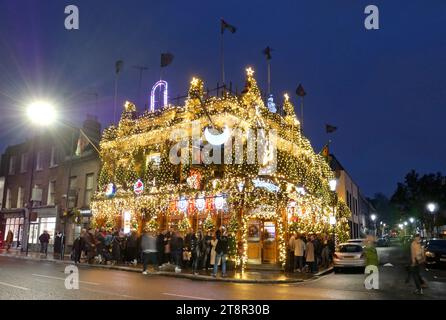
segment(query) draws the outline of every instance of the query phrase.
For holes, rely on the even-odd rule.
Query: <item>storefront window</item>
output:
[[[55,230],[56,221],[56,217],[52,217],[48,218],[39,218],[40,226],[39,237],[45,230],[49,233],[50,237],[50,241],[49,244],[53,244],[54,240]]]
[[[30,229],[29,238],[28,242],[31,244],[36,244],[38,243],[39,231],[39,225],[38,223],[34,223],[30,225]]]
[[[4,239],[5,241],[9,230],[13,231],[13,241],[21,241],[21,238],[23,226],[23,218],[8,218],[6,221]]]

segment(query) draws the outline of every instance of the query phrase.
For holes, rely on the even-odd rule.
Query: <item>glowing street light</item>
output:
[[[375,214],[371,214],[370,218],[371,218],[372,221],[375,221],[377,217]]]
[[[41,126],[46,126],[52,124],[56,119],[56,111],[53,105],[49,102],[40,100],[33,102],[27,107],[26,112],[29,119],[32,123]]]
[[[403,229],[404,225],[402,224],[400,224],[398,225],[401,230]]]
[[[432,203],[428,203],[427,206],[427,208],[430,213],[434,213],[435,212],[437,207],[436,204],[431,202]]]
[[[409,219],[410,223],[414,223],[415,219],[412,217],[410,218]]]
[[[408,224],[408,222],[406,221],[404,221],[404,226],[407,226]]]

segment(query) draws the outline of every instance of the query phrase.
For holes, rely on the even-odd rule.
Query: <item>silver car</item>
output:
[[[339,244],[333,256],[334,272],[341,268],[353,268],[351,267],[357,268],[366,266],[366,259],[362,244],[354,243],[348,242],[350,243],[345,243]]]

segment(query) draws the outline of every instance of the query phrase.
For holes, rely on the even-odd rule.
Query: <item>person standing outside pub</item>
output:
[[[293,232],[292,231],[288,244],[288,270],[291,272],[295,271],[294,270],[294,259],[295,241],[296,237],[294,236],[297,235]]]
[[[305,243],[302,239],[302,236],[298,235],[295,240],[294,243],[294,271],[302,272],[303,270],[303,260],[305,248]],[[299,266],[299,268],[296,267]]]
[[[39,236],[39,239],[41,247],[40,251],[41,253],[45,253],[45,256],[47,256],[48,246],[50,238],[50,236],[46,230]]]
[[[222,277],[226,277],[226,260],[228,252],[229,246],[228,238],[226,229],[223,228],[221,235],[217,234],[217,240],[218,240],[215,251],[216,251],[216,256],[212,276],[215,277],[217,276],[219,262],[220,262],[221,259],[222,269]]]

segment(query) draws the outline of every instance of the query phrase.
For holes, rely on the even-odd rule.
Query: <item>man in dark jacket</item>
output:
[[[45,253],[45,256],[47,256],[48,244],[49,244],[50,236],[46,230],[40,235],[39,240],[41,245],[41,249],[40,251],[41,253]]]
[[[171,251],[173,256],[173,260],[176,266],[181,267],[181,261],[182,253],[184,245],[184,241],[179,232],[174,232],[172,237],[171,240]]]
[[[164,260],[164,237],[163,233],[159,232],[157,237],[156,240],[157,253],[158,257],[157,262],[158,260],[158,266],[160,266],[163,264]]]
[[[226,260],[229,248],[229,240],[227,234],[226,228],[222,228],[222,234],[219,239],[217,238],[218,241],[215,249],[216,253],[216,257],[213,271],[212,276],[215,277],[217,276],[219,261],[221,258],[222,270],[222,277],[226,277]]]

